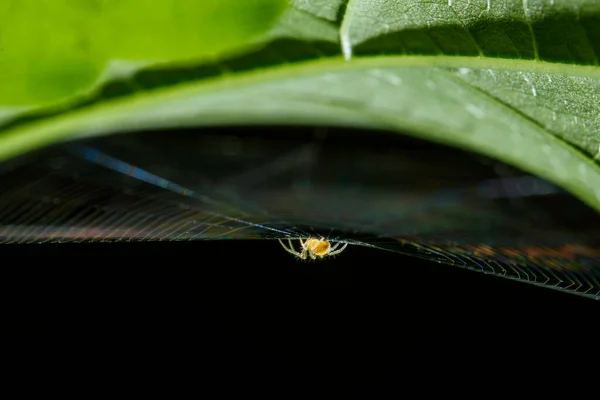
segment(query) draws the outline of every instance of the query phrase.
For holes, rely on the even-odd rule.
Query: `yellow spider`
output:
[[[318,258],[323,258],[327,256],[332,256],[340,253],[347,247],[348,243],[345,243],[342,247],[338,249],[342,242],[338,242],[333,245],[322,237],[319,239],[313,238],[309,238],[304,241],[300,238],[301,252],[295,250],[293,245],[291,239],[288,239],[289,247],[279,239],[279,241],[283,248],[289,253],[300,258],[300,259],[305,260],[309,257],[314,260]]]

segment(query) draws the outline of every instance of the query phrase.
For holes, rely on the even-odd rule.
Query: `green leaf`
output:
[[[397,131],[486,154],[558,183],[600,211],[600,167],[594,159],[600,158],[600,68],[596,59],[600,49],[600,2],[589,0],[529,0],[483,1],[351,0],[346,3],[338,0],[294,0],[277,25],[259,40],[263,47],[243,56],[223,58],[216,62],[141,68],[123,79],[110,81],[88,97],[6,118],[0,141],[0,158],[7,158],[60,140],[153,128],[263,123],[324,124],[378,128]]]
[[[292,0],[291,2],[297,10],[305,11],[318,17],[331,21],[336,21],[342,7],[346,0]]]
[[[156,0],[149,6],[146,0],[55,0],[48,2],[36,0],[3,1],[0,5],[0,75],[5,83],[0,86],[0,105],[34,106],[66,97],[91,87],[112,60],[141,61],[145,63],[195,59],[222,54],[239,48],[267,30],[277,19],[286,5],[285,0],[182,0]]]

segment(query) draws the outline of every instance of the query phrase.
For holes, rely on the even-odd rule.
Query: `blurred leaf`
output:
[[[122,60],[150,62],[165,62],[179,60],[198,59],[236,50],[267,30],[277,19],[286,5],[286,0],[156,0],[151,3],[141,0],[19,0],[0,2],[0,36],[1,40],[0,63],[0,75],[5,83],[0,86],[0,105],[34,106],[69,96],[91,87],[112,60]]]
[[[259,40],[263,47],[241,57],[223,58],[217,62],[142,68],[126,78],[105,83],[92,96],[18,115],[5,111],[4,131],[0,136],[0,158],[6,158],[62,139],[162,127],[265,123],[324,124],[389,129],[487,154],[557,183],[600,211],[600,167],[594,159],[600,158],[600,70],[597,59],[600,48],[600,3],[593,0],[507,0],[503,2],[444,0],[348,0],[293,0],[277,26]]]

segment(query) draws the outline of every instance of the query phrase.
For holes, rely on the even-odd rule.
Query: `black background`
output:
[[[18,386],[21,393],[37,388],[48,394],[127,396],[198,397],[218,398],[272,396],[279,398],[387,398],[474,394],[479,398],[490,398],[505,390],[510,396],[557,394],[557,386],[566,386],[570,397],[595,389],[598,373],[598,302],[566,293],[374,249],[351,245],[338,256],[319,261],[301,261],[284,251],[275,240],[185,242],[3,245],[0,281],[4,299],[2,332],[7,333],[1,360],[23,382]]]
[[[305,263],[284,252],[276,241],[213,241],[189,243],[64,244],[3,247],[2,283],[10,338],[5,349],[17,354],[9,368],[28,378],[23,390],[39,386],[52,393],[55,387],[61,392],[147,395],[164,390],[171,395],[182,390],[196,397],[211,393],[211,397],[245,396],[374,398],[433,393],[488,394],[502,389],[553,393],[556,381],[566,384],[574,394],[595,386],[584,374],[597,372],[597,301],[449,266],[352,245],[333,259]]]

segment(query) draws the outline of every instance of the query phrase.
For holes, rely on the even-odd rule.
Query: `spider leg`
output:
[[[302,260],[306,260],[307,259],[307,255],[308,251],[305,249],[303,249],[302,253],[301,251],[300,257]]]
[[[302,243],[302,239],[299,239],[301,244],[302,251],[300,252],[296,252],[296,255],[300,258],[304,260],[307,258],[307,254],[306,256],[307,251],[303,242]],[[293,248],[293,243],[292,245],[291,239],[287,238],[290,244]]]
[[[348,243],[345,243],[340,249],[333,251],[331,251],[327,254],[330,256],[338,254],[342,252],[348,245]],[[339,245],[339,242],[338,243]]]
[[[289,241],[290,246],[289,248],[280,240],[282,239],[278,239],[281,245],[287,252],[296,256],[302,258],[301,254],[299,252],[295,251],[292,244],[290,239],[288,239]]]
[[[278,239],[278,242],[279,240],[281,246],[287,251],[290,252],[294,250],[289,248],[288,248],[286,244],[282,241],[280,240],[282,239]]]
[[[329,252],[330,253],[335,250],[340,246],[341,242],[337,242],[331,246]]]
[[[309,255],[311,259],[316,260],[316,256],[311,252],[308,252]]]

